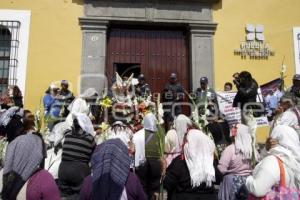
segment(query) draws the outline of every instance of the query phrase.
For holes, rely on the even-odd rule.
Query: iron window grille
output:
[[[21,25],[19,21],[14,21],[0,20],[0,94],[3,94],[7,89],[9,85],[16,85],[17,83],[17,75],[18,59],[19,37],[20,25]]]

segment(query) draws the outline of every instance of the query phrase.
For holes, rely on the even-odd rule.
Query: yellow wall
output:
[[[284,56],[287,69],[287,84],[290,85],[292,76],[295,71],[293,38],[292,31],[293,27],[300,26],[300,0],[289,0],[285,1],[279,0],[222,0],[222,2],[215,5],[213,14],[214,20],[218,25],[214,40],[214,53],[216,90],[222,90],[225,82],[232,80],[232,73],[244,70],[249,70],[260,85],[279,76],[281,62]],[[26,107],[34,111],[39,106],[39,102],[49,84],[53,81],[65,79],[69,80],[72,84],[76,94],[79,77],[81,61],[82,35],[78,21],[78,17],[83,16],[83,0],[0,0],[0,9],[12,9],[31,10],[31,19],[29,45],[29,50],[27,70],[25,99]],[[268,60],[252,60],[248,59],[244,60],[239,56],[233,54],[234,49],[239,48],[240,42],[245,40],[245,25],[249,23],[252,24],[263,24],[265,28],[265,34],[266,40],[276,52],[275,56],[271,56]]]
[[[279,77],[281,63],[284,56],[285,56],[285,64],[287,67],[287,85],[291,84],[291,78],[295,71],[293,36],[293,27],[300,26],[300,11],[299,13],[300,4],[300,0],[288,0],[284,1],[280,0],[222,0],[222,2],[214,6],[214,20],[218,25],[214,40],[214,45],[215,77],[217,89],[222,89],[225,82],[228,81],[232,81],[232,73],[244,70],[250,71],[259,84],[265,83]],[[239,56],[233,54],[234,49],[238,49],[241,41],[245,41],[245,27],[247,23],[252,24],[262,24],[265,28],[265,36],[266,40],[275,51],[275,56],[271,56],[268,60],[252,60],[248,59],[244,60]]]
[[[287,66],[286,81],[287,85],[290,86],[292,77],[295,71],[293,35],[293,27],[300,26],[300,11],[299,13],[300,4],[300,0],[288,0],[284,1],[280,0],[222,0],[222,2],[214,6],[214,20],[218,25],[214,40],[215,82],[217,90],[222,90],[223,86],[226,81],[232,81],[232,74],[244,70],[251,72],[254,78],[261,84],[265,83],[279,77],[280,68],[284,55],[285,57],[285,65]],[[239,56],[233,54],[234,49],[238,49],[241,41],[245,41],[245,28],[246,24],[262,24],[265,28],[265,36],[266,40],[275,51],[275,56],[271,56],[268,60],[250,60],[248,57],[245,61]],[[257,135],[259,142],[264,142],[265,138],[268,134],[268,128],[260,128]]]
[[[0,9],[31,10],[31,18],[29,43],[26,84],[25,99],[25,107],[34,111],[38,108],[40,104],[39,102],[45,91],[51,82],[66,79],[70,81],[74,87],[74,91],[77,92],[77,83],[80,72],[82,41],[82,35],[78,21],[78,17],[83,16],[83,0],[0,0]]]

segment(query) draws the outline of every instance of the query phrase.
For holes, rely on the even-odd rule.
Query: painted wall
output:
[[[280,0],[222,0],[222,2],[214,5],[213,18],[218,25],[214,40],[215,84],[217,90],[222,90],[223,86],[226,81],[232,81],[232,73],[244,70],[249,70],[260,85],[279,76],[281,63],[284,56],[287,69],[287,85],[291,85],[291,78],[295,71],[293,38],[292,31],[293,27],[300,26],[300,14],[299,10],[300,4],[300,0],[288,0],[284,2]],[[78,17],[83,16],[83,0],[0,0],[0,9],[12,9],[31,10],[31,18],[29,44],[25,101],[27,108],[34,110],[39,106],[39,102],[45,91],[51,82],[66,79],[70,81],[76,94],[80,71],[82,42],[82,35],[78,21]],[[233,54],[234,49],[239,48],[240,42],[245,40],[245,27],[247,23],[254,24],[263,24],[265,28],[265,33],[266,40],[276,52],[275,56],[271,56],[268,60],[259,60],[241,59],[241,57]]]
[[[77,86],[79,78],[81,61],[82,35],[78,21],[78,17],[83,16],[83,0],[5,0],[0,0],[0,9],[31,10],[31,17],[27,71],[25,97],[25,107],[34,111],[39,107],[41,98],[49,85],[53,81],[59,81],[63,79],[69,80],[72,83],[74,92],[77,93]]]
[[[222,2],[215,5],[213,14],[214,20],[218,25],[214,40],[215,82],[217,90],[222,90],[225,82],[232,81],[232,73],[239,72],[245,70],[251,72],[254,78],[261,84],[265,83],[279,77],[283,57],[285,57],[284,63],[287,67],[286,85],[290,87],[292,77],[295,72],[294,45],[293,42],[293,27],[300,26],[300,11],[299,13],[300,4],[300,0],[289,0],[285,1],[277,0],[226,0],[222,0]],[[271,56],[268,60],[251,60],[248,58],[244,60],[239,56],[234,55],[233,51],[239,47],[241,41],[245,41],[246,34],[245,29],[246,24],[263,24],[265,29],[264,33],[266,41],[275,51],[275,56]],[[257,134],[258,141],[263,143],[268,135],[268,128],[260,128]]]
[[[287,85],[291,84],[291,78],[295,71],[293,36],[293,27],[300,26],[300,11],[299,13],[300,4],[300,0],[289,0],[285,1],[277,0],[227,0],[222,0],[222,2],[215,5],[213,14],[214,20],[218,25],[214,40],[215,72],[215,81],[217,89],[223,89],[223,86],[226,81],[232,81],[232,73],[244,70],[250,71],[259,84],[262,84],[279,77],[280,68],[284,55],[287,68]],[[243,60],[240,56],[234,55],[233,51],[239,47],[241,41],[245,41],[246,32],[244,27],[248,24],[262,24],[265,28],[265,39],[275,51],[275,56],[271,56],[268,60],[252,60],[248,59]]]

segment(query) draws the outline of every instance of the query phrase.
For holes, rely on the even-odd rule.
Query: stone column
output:
[[[84,17],[79,19],[80,24],[83,32],[83,36],[82,59],[81,69],[80,86],[80,93],[91,87],[95,88],[99,93],[102,93],[104,89],[107,89],[107,80],[105,76],[106,51],[107,27],[108,21],[99,20],[98,18]]]
[[[190,53],[191,57],[190,62],[191,69],[192,87],[193,91],[200,86],[200,77],[205,76],[209,79],[209,85],[214,88],[214,59],[213,52],[214,54],[213,41],[213,35],[216,29],[217,25],[216,23],[202,23],[200,24],[189,24],[190,30]]]

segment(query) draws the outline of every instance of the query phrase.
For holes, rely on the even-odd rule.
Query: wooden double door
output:
[[[111,28],[108,33],[107,44],[107,49],[106,72],[107,77],[113,77],[116,71],[123,76],[129,76],[132,72],[136,78],[141,72],[145,75],[147,83],[150,85],[152,92],[161,92],[167,83],[171,73],[176,73],[178,77],[178,81],[183,85],[186,90],[189,90],[190,86],[189,61],[189,48],[187,30],[154,28],[145,27],[141,28],[132,28],[124,27],[120,28],[116,27],[117,28]]]

